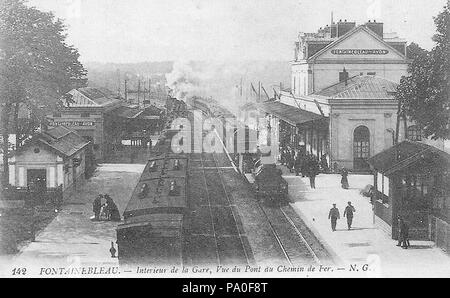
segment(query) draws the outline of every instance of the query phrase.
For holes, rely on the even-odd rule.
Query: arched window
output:
[[[354,131],[353,141],[354,143],[353,160],[354,158],[354,170],[365,170],[369,168],[369,166],[366,161],[370,156],[370,133],[369,129],[365,126],[358,126]]]
[[[411,125],[413,126],[409,126],[407,130],[407,139],[413,141],[421,141],[423,133],[421,129],[418,125]]]

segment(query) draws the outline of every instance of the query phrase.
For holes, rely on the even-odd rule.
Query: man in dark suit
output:
[[[352,229],[351,228],[353,217],[353,213],[357,211],[355,209],[352,205],[350,201],[349,200],[348,205],[345,209],[344,212],[343,216],[346,217],[347,217],[348,230]]]
[[[333,204],[333,208],[330,209],[328,217],[331,221],[331,227],[333,232],[336,231],[337,220],[341,217],[340,216],[339,210],[336,206],[336,204]]]

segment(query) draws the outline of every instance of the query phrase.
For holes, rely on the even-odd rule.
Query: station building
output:
[[[68,95],[61,99],[62,104],[62,108],[47,117],[49,127],[64,126],[76,132],[86,140],[92,143],[96,160],[100,161],[103,160],[115,139],[115,133],[112,128],[114,121],[114,116],[111,112],[116,109],[121,105],[121,101],[107,90],[101,90],[97,88],[86,87],[71,90]]]
[[[377,226],[384,227],[395,240],[398,236],[397,215],[404,217],[409,225],[412,239],[433,240],[441,248],[450,252],[449,197],[448,181],[450,156],[444,150],[444,141],[425,138],[420,127],[409,119],[398,119],[398,102],[395,98],[396,90],[402,76],[406,75],[409,61],[406,55],[406,42],[392,33],[384,32],[383,23],[373,21],[357,26],[355,22],[339,21],[323,28],[315,33],[301,33],[295,49],[295,58],[291,64],[292,76],[291,89],[281,91],[281,95],[274,101],[254,104],[270,117],[279,119],[279,146],[287,145],[298,150],[304,146],[318,158],[326,154],[332,168],[339,169],[344,167],[356,172],[374,173],[374,213]],[[283,136],[283,130],[288,132],[288,137]],[[395,138],[398,132],[399,139],[396,145]],[[275,110],[269,107],[277,105]]]
[[[47,125],[50,127],[64,126],[74,131],[92,144],[96,161],[101,162],[105,160],[111,152],[122,145],[122,140],[129,140],[133,137],[139,139],[139,143],[145,142],[148,138],[147,134],[151,131],[158,129],[161,124],[163,110],[151,105],[144,109],[134,105],[128,105],[112,92],[102,88],[85,87],[71,90],[68,94],[61,99],[62,108],[50,115],[47,115]]]
[[[370,168],[367,159],[392,146],[396,132],[398,103],[395,99],[395,92],[402,76],[407,74],[408,60],[406,56],[406,41],[400,38],[394,33],[385,33],[383,23],[373,21],[357,26],[355,22],[348,22],[346,20],[328,25],[314,33],[300,33],[295,49],[295,59],[291,63],[291,89],[282,90],[276,99],[277,113],[259,104],[266,113],[281,119],[279,146],[287,146],[299,150],[304,148],[319,159],[325,154],[330,167],[339,169],[344,167],[357,172],[369,172]],[[399,140],[420,137],[421,131],[414,123],[401,121],[399,129]],[[300,119],[294,123],[289,119],[293,112]],[[439,142],[420,139],[433,145],[444,146]],[[291,137],[283,139],[282,127]],[[311,120],[310,113],[315,114],[317,119]]]
[[[59,196],[63,197],[64,193],[76,189],[77,184],[81,184],[84,181],[86,168],[92,167],[89,160],[86,155],[90,143],[73,131],[63,126],[59,126],[36,134],[15,152],[13,156],[9,159],[9,183],[13,188],[13,190],[19,198],[27,193],[32,193],[31,198],[38,198],[37,194],[48,196]],[[21,198],[27,201],[27,198],[23,197]]]

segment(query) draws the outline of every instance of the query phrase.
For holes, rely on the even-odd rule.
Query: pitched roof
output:
[[[450,163],[450,154],[447,153],[434,147],[423,143],[406,140],[383,151],[368,159],[368,162],[375,170],[388,176],[396,172],[407,169],[411,174],[412,170],[425,172],[431,169],[435,170],[439,168],[448,170]]]
[[[389,80],[375,76],[354,76],[345,81],[333,85],[313,94],[313,95],[317,95],[335,99],[395,99],[395,94],[398,84]]]
[[[45,131],[38,134],[33,137],[33,140],[45,145],[55,151],[64,156],[69,157],[73,155],[86,146],[90,142],[84,140],[82,137],[75,132],[63,126],[58,126]]]
[[[69,105],[74,106],[106,106],[119,100],[112,92],[108,90],[103,88],[84,87],[82,88],[73,89],[70,93],[71,93],[75,90],[79,92],[86,97],[88,101],[79,99],[81,100],[78,103],[76,97],[74,98],[75,102]]]
[[[291,106],[280,102],[271,101],[260,103],[256,106],[265,112],[273,115],[281,119],[294,126],[298,124],[321,119],[327,119],[324,116],[308,111]]]
[[[130,119],[133,119],[137,117],[144,112],[140,109],[138,107],[120,106],[112,111],[113,114],[119,117]]]
[[[400,52],[389,44],[374,32],[365,25],[359,25],[348,32],[339,38],[332,42],[316,53],[312,56],[307,59],[309,60],[313,60],[317,58],[325,52],[339,44],[351,36],[355,33],[359,31],[364,31],[380,42],[392,51],[401,56],[406,58],[404,54]]]

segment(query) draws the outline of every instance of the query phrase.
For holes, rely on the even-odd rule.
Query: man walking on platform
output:
[[[333,204],[333,208],[330,209],[328,219],[331,219],[331,225],[333,233],[335,230],[336,232],[337,219],[341,218],[340,217],[339,209],[336,206],[336,204]]]
[[[352,229],[351,228],[353,217],[353,213],[357,211],[355,209],[353,205],[352,207],[350,200],[348,203],[348,206],[345,208],[343,216],[348,218],[347,219],[348,230]]]

